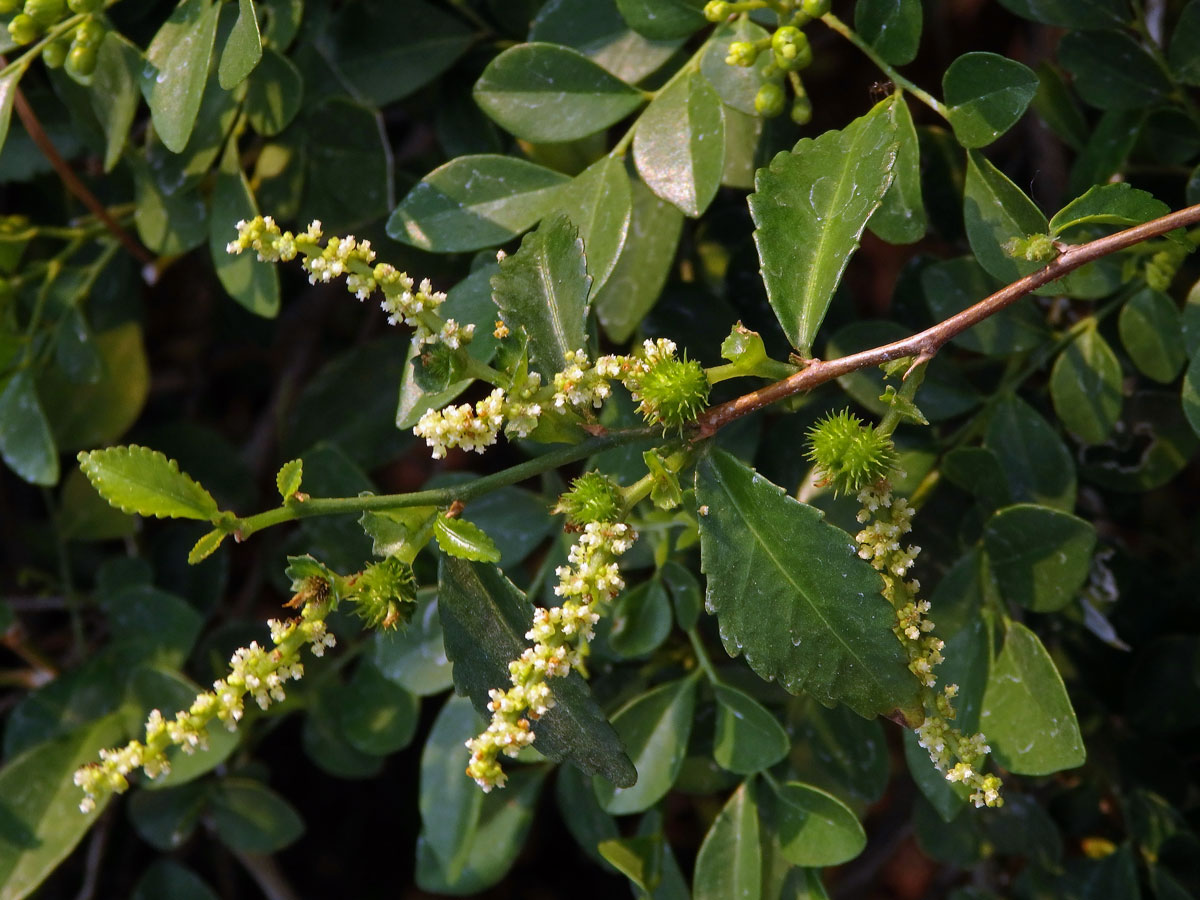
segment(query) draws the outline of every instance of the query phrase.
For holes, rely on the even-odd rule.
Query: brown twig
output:
[[[55,148],[21,90],[17,88],[15,92],[14,104],[18,117],[31,139],[55,170],[66,187],[114,236],[131,255],[144,265],[154,264],[155,257],[115,220],[101,202],[79,178]]]
[[[705,439],[736,419],[803,391],[809,390],[848,373],[905,357],[914,357],[914,366],[931,359],[951,339],[1030,293],[1088,263],[1176,229],[1200,223],[1200,205],[1195,205],[1148,222],[1084,244],[1071,246],[1043,268],[1007,286],[959,313],[911,337],[834,360],[812,360],[800,372],[707,410],[697,421],[694,440]]]

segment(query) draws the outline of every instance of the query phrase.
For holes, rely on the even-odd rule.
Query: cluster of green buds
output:
[[[63,66],[73,75],[82,78],[89,77],[96,68],[99,46],[107,31],[104,25],[95,15],[103,9],[104,0],[23,0],[0,0],[0,15],[16,13],[7,25],[12,41],[21,46],[33,43],[71,14],[87,16],[77,26],[46,44],[42,51],[43,60],[48,67],[55,68]]]
[[[562,599],[561,606],[536,609],[526,639],[533,642],[518,659],[509,662],[509,688],[490,690],[488,708],[493,717],[485,731],[465,743],[471,754],[466,773],[486,792],[505,785],[506,777],[498,756],[515,757],[536,739],[531,724],[554,707],[555,701],[547,680],[566,676],[573,670],[586,674],[585,664],[595,627],[624,586],[616,559],[629,550],[637,536],[631,526],[618,520],[623,510],[620,487],[600,473],[589,473],[576,480],[560,501],[558,511],[565,512],[571,525],[582,532],[569,552],[568,565],[557,567],[555,594]]]
[[[780,23],[771,35],[755,41],[735,41],[730,44],[726,61],[730,65],[748,68],[757,65],[762,53],[771,53],[770,60],[761,73],[764,80],[755,97],[755,110],[765,118],[781,115],[787,106],[789,85],[793,96],[790,115],[797,124],[806,124],[811,120],[812,106],[799,73],[811,65],[813,58],[812,48],[802,26],[830,12],[831,0],[744,0],[740,2],[713,1],[706,4],[704,12],[709,21],[718,22],[727,20],[730,16],[770,7],[777,15]]]

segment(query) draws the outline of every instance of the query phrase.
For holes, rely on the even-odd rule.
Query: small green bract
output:
[[[807,433],[811,446],[807,456],[816,466],[822,483],[832,486],[836,495],[853,494],[889,476],[896,464],[894,445],[890,439],[846,410],[819,420]]]

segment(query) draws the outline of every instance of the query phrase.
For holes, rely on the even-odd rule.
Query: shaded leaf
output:
[[[214,784],[209,793],[210,812],[217,836],[230,848],[245,853],[274,853],[299,839],[304,831],[304,823],[297,811],[281,796],[260,782],[250,778],[222,778]]]
[[[168,859],[160,859],[153,862],[137,883],[130,900],[160,900],[168,897],[172,900],[219,900],[218,895],[198,876],[189,869]]]
[[[365,661],[356,668],[350,681],[338,690],[340,720],[347,741],[361,752],[372,755],[387,755],[408,746],[415,734],[419,710],[419,702],[417,697],[386,677],[370,661]]]
[[[634,30],[647,37],[657,39],[666,39],[686,37],[705,25],[706,20],[702,12],[703,0],[617,0],[617,6],[622,16]]]
[[[796,782],[780,784],[771,781],[774,812],[782,853],[793,864],[805,866],[826,866],[840,864],[856,857],[866,845],[866,836],[861,824],[850,809],[834,796],[809,785]]]
[[[24,68],[17,67],[0,78],[0,151],[3,147],[9,127],[14,102],[20,78],[24,73]]]
[[[958,57],[948,68],[943,77],[943,90],[948,109],[948,117],[957,139],[965,147],[981,147],[991,143],[1015,124],[1024,113],[1037,91],[1039,83],[1037,76],[1032,70],[1018,62],[993,53],[971,52]]]
[[[870,218],[868,226],[872,232],[889,243],[912,243],[925,235],[928,225],[922,192],[918,138],[907,102],[901,97],[895,100],[896,136],[898,142],[894,179],[884,196],[879,208]]]
[[[749,775],[770,767],[787,755],[791,742],[788,734],[773,714],[749,695],[733,687],[719,684],[713,688],[717,706],[716,722],[713,739],[713,758],[725,769],[740,774]]]
[[[1021,504],[1002,509],[991,517],[984,529],[983,540],[993,576],[1004,598],[1038,612],[1054,612],[1069,604],[1088,578],[1096,541],[1096,531],[1090,523],[1061,511],[1030,504]]]
[[[279,276],[277,266],[260,263],[254,253],[230,254],[225,248],[237,233],[233,223],[252,220],[258,213],[253,194],[235,155],[231,152],[226,158],[215,178],[210,219],[209,248],[215,270],[223,287],[241,305],[252,313],[267,318],[276,317],[280,306]]]
[[[226,90],[231,90],[247,78],[259,63],[263,55],[263,48],[254,6],[253,0],[238,0],[238,17],[225,43],[218,66],[219,85]]]
[[[1016,259],[1008,255],[1004,248],[1012,239],[1047,233],[1048,221],[1028,197],[988,160],[976,151],[968,151],[968,163],[964,197],[964,221],[969,242],[978,261],[989,274],[1004,283],[1009,283],[1041,267],[1042,263]]]
[[[614,603],[609,619],[611,626],[605,637],[608,647],[618,655],[628,658],[648,655],[662,644],[670,633],[672,624],[671,603],[660,579],[652,579],[622,593]]]
[[[1033,21],[1067,28],[1092,29],[1126,25],[1130,21],[1131,14],[1127,0],[1000,0],[1001,5],[1016,14]]]
[[[1029,404],[1010,394],[995,404],[984,440],[985,447],[995,452],[1007,479],[1011,497],[1018,502],[1030,501],[1069,511],[1074,507],[1076,488],[1074,463],[1068,450],[1052,427]]]
[[[701,72],[714,88],[723,104],[747,115],[756,116],[755,99],[758,91],[765,80],[764,71],[772,62],[772,53],[760,53],[753,66],[747,67],[730,65],[726,62],[730,44],[739,41],[752,43],[769,37],[771,33],[748,17],[738,17],[734,21],[721,24],[707,42],[701,62]]]
[[[893,65],[905,65],[915,59],[919,46],[923,23],[923,12],[920,0],[858,0],[854,10],[854,26],[859,35],[887,62]]]
[[[629,83],[635,83],[660,68],[680,45],[682,39],[651,40],[631,29],[621,16],[615,0],[551,0],[543,4],[530,24],[529,41],[553,43],[568,46],[580,51],[619,79]]]
[[[920,279],[927,306],[934,319],[942,321],[984,299],[1002,286],[985,271],[973,257],[967,256],[931,264],[922,270]],[[1046,339],[1048,333],[1037,310],[1029,299],[1022,299],[952,338],[952,342],[966,349],[990,355],[1004,355],[1030,350]]]
[[[106,33],[97,53],[97,64],[92,76],[90,94],[91,105],[105,133],[104,171],[111,172],[121,159],[141,98],[138,83],[144,60],[141,51],[114,30]],[[0,134],[0,146],[4,140]]]
[[[734,898],[759,898],[762,890],[762,854],[759,836],[758,812],[753,783],[747,780],[734,792],[711,825],[701,845],[697,856],[692,895],[697,900],[730,900]]]
[[[1191,85],[1200,85],[1200,2],[1192,0],[1183,9],[1171,34],[1167,60],[1178,80]]]
[[[156,133],[166,147],[177,154],[183,151],[195,125],[208,75],[221,5],[210,0],[183,0],[155,35],[146,51],[146,65],[141,76],[141,89],[150,109]]]
[[[304,98],[303,80],[299,71],[289,59],[272,48],[268,48],[259,64],[249,76],[244,104],[247,119],[253,129],[261,135],[272,136],[280,133],[293,121],[300,109]]]
[[[6,465],[24,480],[33,484],[50,485],[57,483],[60,473],[58,451],[34,382],[33,370],[26,367],[0,384],[0,454]]]
[[[1091,329],[1081,334],[1061,352],[1051,372],[1050,391],[1055,410],[1064,425],[1086,443],[1100,443],[1109,435],[1120,416],[1123,399],[1121,393],[1122,368],[1115,354],[1097,330]]]
[[[1172,90],[1170,82],[1160,65],[1128,32],[1113,29],[1100,31],[1075,31],[1067,33],[1059,43],[1058,56],[1061,63],[1074,77],[1074,86],[1084,101],[1100,109],[1137,109],[1152,105],[1166,98]]]

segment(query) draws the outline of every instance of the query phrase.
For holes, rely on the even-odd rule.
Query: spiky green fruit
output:
[[[833,487],[835,494],[856,494],[864,488],[888,477],[894,469],[897,462],[894,445],[890,438],[863,422],[846,409],[818,421],[808,432],[810,447],[807,458],[814,463],[822,482]]]
[[[620,518],[624,502],[619,485],[608,476],[600,472],[592,471],[584,474],[574,480],[571,489],[560,497],[554,511],[565,514],[571,524],[581,526],[595,522],[613,522]]]
[[[640,400],[639,411],[649,424],[662,424],[665,428],[680,429],[694,421],[707,406],[710,389],[710,384],[703,367],[695,360],[669,358],[658,361],[640,380],[637,393]]]

